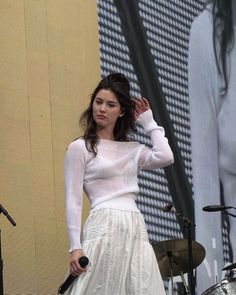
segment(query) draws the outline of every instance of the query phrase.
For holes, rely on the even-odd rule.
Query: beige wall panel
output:
[[[43,295],[56,294],[59,285],[65,277],[68,269],[69,257],[68,249],[69,247],[65,216],[64,171],[64,157],[66,148],[71,141],[81,133],[78,123],[79,116],[89,102],[89,96],[100,78],[97,9],[95,0],[0,0],[0,135],[1,139],[0,152],[0,202],[5,206],[18,225],[14,228],[1,213],[2,247],[4,262],[4,295],[39,294]],[[89,206],[86,196],[84,204],[83,220],[87,217]]]
[[[53,147],[62,151],[65,151],[69,142],[77,137],[78,137],[78,120],[79,114],[75,111],[70,108],[58,103],[53,103],[51,104],[52,108],[52,112],[51,116],[52,124],[52,134],[53,142],[54,142],[58,143]]]
[[[38,97],[30,97],[29,100],[30,124],[30,134],[31,140],[32,160],[35,161],[39,161],[42,159],[48,161],[52,161],[52,152],[53,148],[52,143],[51,118],[51,106],[50,102],[44,100]]]
[[[2,159],[2,161],[24,166],[30,161],[31,157],[30,149],[29,130],[28,100],[28,98],[24,94],[13,92],[15,91],[4,89],[0,89],[0,123],[1,143],[0,147]]]
[[[10,163],[14,163],[16,165],[20,165],[24,166],[30,160],[30,156],[29,127],[28,122],[21,120],[5,118],[4,123],[5,128],[5,132],[3,132],[3,136],[1,138],[1,147],[4,151],[3,153],[5,161]]]
[[[34,204],[34,214],[39,215],[50,217],[55,217],[55,198],[54,191],[53,158],[53,148],[52,144],[51,123],[51,113],[50,102],[47,101],[40,98],[30,97],[30,123],[31,141],[32,163],[32,189]]]
[[[93,90],[99,78],[100,68],[98,61],[99,55],[98,26],[94,26],[94,22],[97,21],[97,12],[96,1],[90,0],[84,1],[77,1],[76,6],[74,4],[76,1],[69,0],[66,9],[66,14],[67,16],[65,26],[70,33],[65,36],[65,60],[67,68],[67,74],[66,78],[68,87],[67,90],[67,99],[71,101],[72,104],[76,106],[79,100],[80,112],[81,112],[87,104],[89,100],[89,96]],[[78,43],[74,41],[78,39]]]
[[[91,0],[85,1],[87,0],[80,0],[80,18],[81,34],[80,38],[85,41],[81,43],[83,44],[82,52],[84,56],[83,61],[83,75],[87,81],[88,78],[92,83],[91,85],[88,81],[89,86],[93,89],[96,84],[100,79],[99,72],[100,74],[100,63],[96,62],[100,59],[99,53],[98,26],[94,26],[94,21],[98,22],[97,9],[96,5],[96,1]],[[94,83],[95,80],[95,85]]]
[[[48,54],[49,64],[50,86],[50,91],[51,101],[56,101],[70,106],[66,99],[66,81],[65,77],[66,73],[65,56],[65,35],[71,32],[67,32],[64,26],[66,14],[65,13],[65,7],[67,4],[65,0],[59,0],[55,1],[46,1],[47,9],[48,40]]]
[[[61,262],[55,254],[57,251],[58,242],[57,239],[57,221],[52,219],[36,217],[35,227],[36,259],[37,286],[37,294],[56,294],[58,286],[59,280],[56,274],[60,266]]]
[[[23,94],[15,91],[2,88],[0,88],[0,112],[1,116],[2,116],[14,119],[24,120],[28,122],[30,122],[29,121],[28,98],[26,94]]]
[[[54,153],[54,163],[55,163],[54,167],[55,187],[55,203],[56,209],[55,207],[56,213],[56,217],[58,221],[64,222],[66,221],[65,210],[65,202],[64,183],[64,151],[60,151],[58,148]]]
[[[69,257],[70,255],[68,251],[69,247],[67,231],[66,223],[64,222],[57,221],[57,241],[56,250],[54,255],[56,256],[55,258],[58,262],[57,269],[57,273],[55,277],[55,281],[58,283],[57,288],[58,288],[60,284],[64,281],[67,276],[69,269]]]
[[[25,213],[30,214],[32,210],[32,204],[31,181],[31,168],[29,163],[27,163],[23,166],[16,165],[13,163],[8,163],[1,160],[0,163],[1,164],[0,175],[0,184],[1,182],[0,191],[1,195],[0,197],[0,201],[5,207],[6,205],[7,210],[13,214],[13,217],[19,209],[25,212]],[[0,219],[4,218],[3,215],[0,215]]]
[[[54,151],[53,155],[54,159],[55,194],[56,194],[56,215],[59,220],[65,221],[65,204],[64,181],[64,160],[66,149],[69,143],[77,137],[78,137],[78,113],[70,108],[60,104],[52,103],[52,118],[51,116],[52,124],[52,134],[53,140],[56,144],[54,147]]]
[[[47,21],[47,16],[46,5],[44,0],[25,0],[25,22],[26,38],[27,62],[28,84],[28,92],[30,96],[39,96],[42,98],[49,100],[49,89],[48,56]]]
[[[24,14],[24,0],[14,0],[10,1],[4,0],[0,0],[0,37],[1,47],[0,62],[1,66],[0,75],[0,88],[13,89],[16,91],[25,93],[27,89],[26,59],[25,52],[25,37]]]
[[[29,214],[32,212],[33,204],[31,188],[31,168],[29,162],[25,163],[24,167],[22,166],[16,165],[13,163],[4,162],[6,163],[1,163],[0,176],[0,181],[1,185],[0,188],[0,192],[1,196],[0,201],[6,208],[13,215],[20,210],[25,213]],[[0,215],[0,219],[3,218],[3,215]]]
[[[55,188],[55,207],[57,220],[62,222],[66,222],[65,207],[65,203],[64,182],[64,160],[65,150],[56,149],[53,154],[54,158],[54,164],[55,162],[54,168]],[[65,231],[64,236],[66,233]],[[66,238],[67,240],[67,235]]]
[[[2,237],[3,252],[4,266],[4,285],[5,295],[22,294],[35,294],[35,289],[37,276],[35,267],[36,263],[35,252],[35,235],[34,220],[33,216],[26,211],[18,208],[17,211],[12,210],[11,215],[15,220],[17,224],[14,228],[6,221],[8,220],[1,221]],[[4,229],[2,228],[2,224],[5,224]]]

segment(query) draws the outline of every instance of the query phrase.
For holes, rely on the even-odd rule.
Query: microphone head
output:
[[[88,265],[89,261],[89,259],[85,256],[83,256],[79,258],[79,263],[82,268],[86,267]]]
[[[206,206],[201,209],[204,211],[209,212],[213,212],[222,211],[226,209],[226,207],[221,205],[208,205],[210,206]]]
[[[162,208],[162,211],[165,212],[170,212],[173,207],[173,204],[171,203]]]

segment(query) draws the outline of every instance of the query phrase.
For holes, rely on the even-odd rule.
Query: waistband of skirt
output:
[[[129,196],[125,195],[127,196],[121,196],[110,199],[98,204],[92,208],[91,208],[90,212],[91,212],[102,209],[114,209],[127,211],[140,212],[135,201],[135,199],[133,196]]]

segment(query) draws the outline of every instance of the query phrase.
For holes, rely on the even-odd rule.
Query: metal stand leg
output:
[[[1,249],[1,229],[0,231],[0,295],[3,295],[3,263]]]
[[[3,295],[4,294],[3,289],[3,262],[1,250],[1,229],[0,231],[0,295]],[[9,214],[7,210],[1,205],[3,204],[0,204],[0,214],[2,213],[6,216],[10,223],[14,226],[16,226],[16,224],[14,220]]]
[[[170,271],[171,277],[170,275],[171,279],[171,294],[174,295],[174,290],[173,275],[173,258],[172,253],[168,251],[167,253],[169,260]]]
[[[187,295],[191,294],[190,293],[189,289],[186,283],[186,280],[185,280],[183,272],[181,271],[180,273],[183,284],[185,288],[185,294]]]

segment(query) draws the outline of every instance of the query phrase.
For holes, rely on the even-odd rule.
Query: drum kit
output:
[[[153,249],[157,259],[162,277],[164,279],[169,278],[171,279],[172,295],[174,294],[173,277],[177,276],[181,276],[184,287],[184,294],[193,295],[195,294],[195,284],[193,274],[193,270],[199,266],[205,258],[206,252],[204,247],[199,243],[192,240],[191,233],[191,227],[196,226],[193,222],[175,210],[172,203],[162,208],[162,211],[167,212],[173,211],[177,217],[181,218],[184,224],[184,227],[188,229],[188,239],[179,239],[162,241],[157,243],[152,243]],[[236,273],[236,263],[232,263],[221,270],[223,271],[227,271],[224,279],[220,283],[216,284],[202,293],[202,295],[226,294],[231,295],[236,295],[236,277],[234,276]],[[226,209],[236,209],[236,208],[231,206],[227,207],[219,205],[212,205],[201,208],[204,211],[211,212],[218,211],[222,211],[226,214],[236,217],[236,215],[228,212]],[[188,273],[188,285],[187,285],[184,277],[184,273]]]
[[[159,266],[161,274],[163,279],[170,278],[173,282],[173,277],[177,276],[181,276],[185,289],[185,294],[191,294],[189,289],[186,283],[183,275],[189,271],[188,243],[188,239],[177,239],[173,240],[168,240],[152,244]],[[233,263],[222,269],[222,270],[227,271],[231,271],[230,277],[226,278],[220,283],[213,286],[205,291],[202,295],[227,294],[230,295],[236,294],[236,278],[232,277],[233,270],[236,270],[236,263]],[[205,249],[201,244],[195,241],[192,241],[192,268],[194,269],[200,265],[204,259],[206,254]],[[173,286],[172,288],[172,295],[173,293]]]

